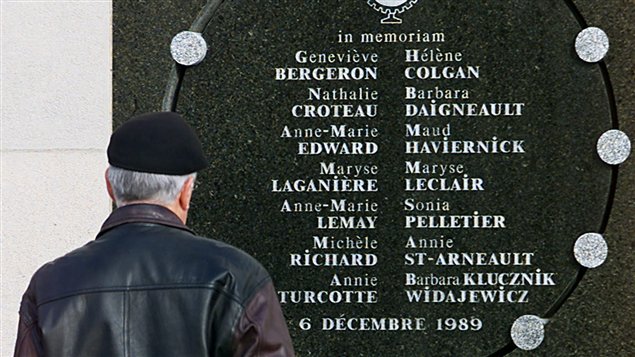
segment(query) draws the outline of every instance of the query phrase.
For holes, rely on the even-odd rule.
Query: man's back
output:
[[[24,299],[21,314],[27,314],[34,309],[42,340],[43,352],[48,356],[209,356],[259,354],[285,356],[285,342],[290,342],[284,321],[257,315],[264,305],[279,309],[269,276],[259,263],[238,249],[219,242],[194,236],[167,208],[151,205],[133,205],[120,208],[111,215],[96,240],[42,267],[35,275]]]

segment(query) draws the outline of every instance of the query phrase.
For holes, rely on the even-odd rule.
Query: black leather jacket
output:
[[[96,240],[40,268],[33,277],[21,303],[19,330],[15,356],[132,356],[294,356],[291,340],[270,277],[263,267],[246,253],[220,242],[195,236],[171,211],[161,206],[140,204],[125,206],[114,211],[104,224]]]

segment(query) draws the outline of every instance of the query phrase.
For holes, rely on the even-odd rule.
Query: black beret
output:
[[[184,175],[198,171],[208,166],[199,138],[194,131],[179,114],[172,112],[157,112],[144,114],[131,118],[114,131],[111,136],[109,145],[107,150],[108,160],[111,165],[120,168],[135,171],[171,175]]]

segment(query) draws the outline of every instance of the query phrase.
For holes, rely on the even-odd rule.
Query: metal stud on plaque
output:
[[[544,339],[544,325],[548,321],[534,315],[524,315],[515,320],[511,328],[511,336],[514,343],[520,349],[527,351],[537,349]]]
[[[602,29],[595,27],[588,27],[580,32],[576,37],[575,46],[576,51],[579,57],[586,62],[593,63],[601,61],[606,55],[609,49],[609,39],[606,33]]]
[[[618,165],[624,162],[629,157],[631,150],[631,143],[629,137],[623,132],[619,130],[613,129],[602,134],[597,143],[597,151],[601,159],[608,164],[613,165]]]
[[[577,261],[583,266],[587,268],[595,268],[603,264],[607,257],[608,253],[608,247],[606,242],[602,235],[597,233],[586,233],[578,238],[574,246],[574,254]]]
[[[188,31],[184,31],[177,34],[172,40],[170,47],[172,58],[178,63],[185,66],[192,66],[201,63],[205,57],[207,52],[207,45],[201,33]]]

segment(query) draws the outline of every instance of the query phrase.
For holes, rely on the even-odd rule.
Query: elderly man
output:
[[[196,173],[207,166],[200,143],[194,132],[178,114],[166,112],[146,114],[129,120],[113,133],[108,149],[109,168],[106,172],[107,191],[118,207],[105,222],[95,240],[45,265],[36,272],[22,300],[18,335],[15,356],[154,356],[290,356],[294,354],[289,335],[271,279],[263,267],[246,253],[226,244],[197,236],[185,225]]]

